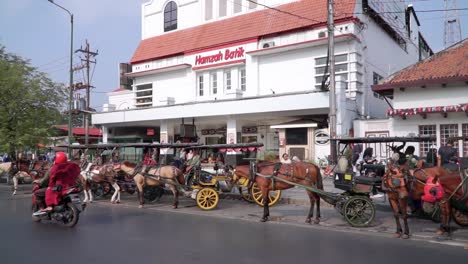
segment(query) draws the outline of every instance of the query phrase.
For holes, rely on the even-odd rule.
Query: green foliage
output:
[[[277,160],[276,153],[274,152],[265,152],[263,159],[263,160],[270,161],[275,161]]]
[[[35,68],[31,66],[29,61],[22,58],[16,55],[7,53],[4,47],[0,46],[0,152],[6,152],[13,153],[14,151],[30,149],[36,147],[38,143],[47,143],[47,138],[52,135],[52,126],[60,122],[61,118],[60,110],[66,96],[65,91],[63,86],[55,83],[47,77],[45,73],[40,72]]]

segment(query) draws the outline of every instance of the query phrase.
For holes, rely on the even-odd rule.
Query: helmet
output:
[[[55,164],[61,164],[66,162],[67,160],[67,154],[63,152],[57,152],[55,156]]]

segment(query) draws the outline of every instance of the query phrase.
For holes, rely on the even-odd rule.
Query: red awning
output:
[[[100,129],[92,127],[89,127],[88,130],[88,135],[91,136],[102,136],[102,132]],[[72,130],[72,134],[75,135],[83,135],[83,137],[86,133],[85,128],[81,127],[74,127]],[[58,126],[54,126],[58,129],[66,131],[70,131],[69,130],[67,125],[56,125]]]

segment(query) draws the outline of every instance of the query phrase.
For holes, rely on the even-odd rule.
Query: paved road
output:
[[[30,198],[26,193],[12,198],[4,187],[0,192],[0,235],[0,262],[9,264],[37,262],[42,263],[78,263],[83,264],[100,263],[226,263],[304,263],[400,263],[464,263],[468,256],[468,250],[462,248],[414,240],[402,240],[389,238],[387,234],[363,234],[319,229],[306,226],[294,226],[272,222],[264,224],[256,222],[149,209],[145,210],[102,203],[93,204],[82,215],[79,223],[73,230],[50,223],[31,223],[29,210]]]

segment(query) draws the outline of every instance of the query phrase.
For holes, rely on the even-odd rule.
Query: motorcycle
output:
[[[45,213],[41,215],[34,215],[34,213],[44,207],[45,207],[45,193],[41,193],[33,192],[32,197],[32,220],[35,222],[39,222],[43,220],[51,220],[59,223],[64,226],[69,227],[73,227],[77,224],[79,219],[79,215],[85,208],[86,203],[82,203],[79,193],[83,190],[77,186],[72,186],[72,187],[56,191],[61,191],[63,195],[58,205],[54,206],[52,211]],[[34,189],[38,189],[37,187]]]

